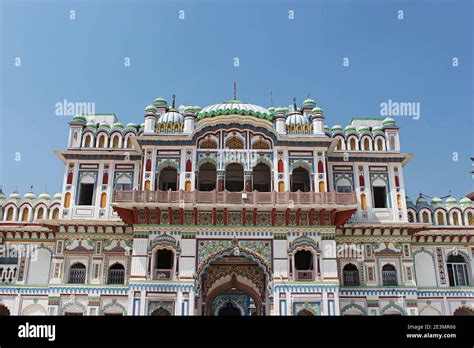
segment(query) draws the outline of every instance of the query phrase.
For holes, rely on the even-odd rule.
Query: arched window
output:
[[[84,139],[84,143],[83,147],[88,148],[92,147],[93,146],[92,143],[92,136],[91,134],[87,134]]]
[[[352,192],[352,184],[350,180],[348,178],[344,177],[342,178],[340,178],[336,183],[336,190],[337,192],[346,193]]]
[[[111,143],[112,147],[113,148],[119,148],[119,143],[120,139],[118,135],[117,135],[113,137],[112,144]]]
[[[409,212],[407,213],[408,219],[408,220],[410,223],[414,223],[415,221],[413,212]]]
[[[387,191],[386,182],[380,178],[376,178],[372,183],[373,205],[374,208],[387,208],[388,203],[387,196]]]
[[[127,136],[126,147],[128,148],[132,148],[133,146],[131,139],[131,136],[129,136],[128,138]]]
[[[259,163],[253,169],[253,190],[256,190],[262,192],[270,192],[271,190],[271,171],[267,164]]]
[[[395,137],[394,135],[390,135],[390,150],[393,151],[395,150]]]
[[[215,165],[211,163],[205,163],[200,166],[199,171],[197,176],[198,184],[198,190],[203,191],[211,191],[216,189],[217,174]]]
[[[466,215],[466,219],[465,224],[471,226],[473,226],[474,224],[474,217],[472,212],[470,210]]]
[[[176,191],[178,186],[178,175],[177,170],[173,167],[164,167],[160,172],[158,178],[158,183],[157,188],[158,186],[159,190],[165,191],[169,190]]]
[[[358,286],[360,285],[359,274],[358,268],[353,264],[349,264],[345,265],[343,269],[343,282],[344,286]]]
[[[301,309],[297,314],[297,316],[314,316],[314,315],[310,310],[306,309]]]
[[[318,162],[318,173],[320,174],[324,173],[324,166],[322,161],[320,159]]]
[[[310,181],[310,176],[308,172],[305,168],[301,167],[297,167],[299,168],[294,169],[291,176],[291,191],[294,192],[299,191],[297,190],[304,192],[309,192],[311,188]]]
[[[391,264],[387,264],[382,267],[382,280],[383,286],[396,286],[398,285],[398,281],[396,268],[392,265]]]
[[[349,142],[349,149],[353,151],[353,150],[357,150],[356,143],[356,142],[355,138],[352,137]]]
[[[73,284],[84,284],[86,279],[86,266],[83,264],[78,262],[70,266],[69,274],[68,283]]]
[[[37,215],[37,219],[43,219],[45,214],[45,211],[43,207],[40,207],[38,210]]]
[[[439,225],[443,225],[445,224],[444,219],[444,215],[440,210],[437,214],[437,224]]]
[[[299,250],[294,254],[295,276],[295,280],[314,280],[314,257],[312,252],[308,250]]]
[[[422,214],[422,222],[425,223],[429,223],[429,217],[428,212],[424,211]]]
[[[104,148],[105,146],[106,137],[105,135],[101,135],[100,137],[99,135],[98,147],[100,148]]]
[[[376,146],[378,151],[383,151],[383,149],[384,147],[382,138],[379,137],[376,142]]]
[[[13,221],[14,219],[14,212],[15,212],[13,207],[9,207],[11,208],[8,208],[6,216],[6,221]]]
[[[336,137],[337,141],[336,150],[343,150],[343,145],[344,139],[340,137]]]
[[[232,192],[240,192],[244,190],[244,170],[242,165],[237,163],[232,163],[227,166],[225,172],[225,189]]]
[[[459,225],[460,225],[459,213],[457,211],[453,211],[452,216],[452,225],[458,226]]]
[[[171,314],[168,310],[161,307],[159,308],[154,310],[151,314],[153,316],[171,316]]]
[[[283,160],[279,159],[281,160],[278,160],[278,173],[283,173],[284,171],[284,165]]]
[[[125,269],[123,265],[119,263],[116,263],[111,266],[110,266],[108,274],[108,284],[124,284],[125,280]]]
[[[365,180],[363,175],[360,175],[359,178],[359,186],[361,187],[365,187]]]
[[[370,143],[368,138],[366,137],[363,142],[363,150],[365,151],[369,151],[370,149]]]
[[[172,273],[174,261],[174,254],[172,250],[166,249],[158,249],[155,255],[155,268],[153,274],[153,279],[172,279]]]
[[[467,266],[466,261],[463,256],[459,255],[453,255],[453,254],[448,257],[447,262],[448,276],[449,280],[449,284],[451,287],[462,286],[469,286],[468,270]]]
[[[207,140],[202,141],[200,147],[202,149],[217,149],[217,143],[213,140],[209,139],[205,139]]]
[[[270,149],[270,145],[266,141],[262,140],[256,140],[252,145],[252,149],[263,150]]]
[[[242,149],[244,148],[244,144],[242,139],[239,138],[234,136],[234,137],[229,138],[226,142],[226,148],[229,149]]]
[[[52,215],[52,219],[53,219],[57,220],[59,217],[59,209],[57,208],[56,207],[53,211]]]
[[[25,207],[23,210],[21,220],[22,221],[26,222],[29,221],[29,208]]]

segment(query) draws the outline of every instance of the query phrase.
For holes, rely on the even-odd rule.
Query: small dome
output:
[[[428,202],[423,198],[422,198],[418,200],[417,203],[418,206],[427,205],[428,205]]]
[[[15,191],[16,192],[12,192],[14,193],[10,194],[8,198],[11,199],[21,199],[21,197],[19,193]]]
[[[370,130],[368,126],[361,126],[357,127],[357,132],[361,133],[365,132],[369,132]]]
[[[316,102],[312,99],[308,98],[303,101],[303,106],[304,108],[309,107],[315,108],[314,107],[316,106]]]
[[[167,101],[163,97],[159,97],[155,99],[153,104],[156,106],[167,106]]]
[[[405,199],[407,204],[413,204],[413,202],[410,197],[406,196]]]
[[[334,125],[331,129],[331,130],[333,133],[338,132],[342,132],[342,126],[338,125]]]
[[[431,204],[434,205],[444,204],[443,203],[443,202],[440,198],[436,197],[435,197],[431,200]]]
[[[136,129],[137,128],[137,124],[132,122],[133,123],[128,123],[127,126],[127,128],[132,128]]]
[[[289,115],[288,116],[286,120],[286,125],[298,125],[309,124],[307,117],[300,113],[293,113]]]
[[[161,115],[158,120],[158,123],[170,123],[168,122],[175,123],[180,123],[184,122],[184,118],[182,114],[176,111],[172,110]]]
[[[40,199],[51,200],[51,196],[47,193],[42,193],[37,197]]]
[[[27,192],[23,197],[26,199],[35,199],[36,197],[36,195],[32,192]]]
[[[157,111],[157,109],[155,108],[156,107],[152,105],[148,105],[145,109],[145,113],[150,113],[155,114]]]
[[[375,126],[372,128],[372,132],[377,133],[383,133],[383,130],[381,126]]]
[[[97,128],[97,124],[93,122],[89,122],[88,124],[87,122],[87,128],[92,128],[96,129]]]
[[[113,124],[113,128],[118,129],[116,128],[120,129],[123,129],[124,127],[122,123],[118,122],[117,122]]]
[[[186,106],[183,108],[183,112],[188,113],[196,113],[200,111],[202,109],[198,106]]]
[[[145,127],[145,123],[143,123],[140,125],[140,129],[144,129]]]
[[[287,114],[289,110],[288,108],[284,107],[278,107],[274,109],[274,113],[280,113]]]
[[[472,204],[472,202],[468,197],[464,197],[458,202],[463,205],[466,204]]]
[[[448,204],[456,204],[457,202],[457,201],[454,197],[450,197],[446,199],[445,203]]]
[[[389,117],[385,118],[382,122],[382,126],[393,125],[395,125],[395,120],[392,118]]]
[[[350,125],[349,125],[344,128],[346,129],[344,129],[346,133],[355,132],[356,132],[356,128],[354,126]]]
[[[62,198],[62,194],[63,193],[59,192],[55,194],[54,193],[53,199],[57,200],[61,200]]]
[[[86,123],[87,121],[86,117],[82,115],[78,115],[73,117],[73,121],[77,121],[81,122]]]
[[[100,122],[99,128],[102,129],[110,129],[110,125],[106,122],[102,122],[101,124]]]
[[[261,106],[247,103],[237,100],[233,100],[226,102],[207,106],[200,111],[197,115],[198,119],[201,119],[219,116],[232,115],[237,115],[257,117],[257,118],[269,120],[269,121],[273,120],[273,114],[271,113],[265,108]]]
[[[312,110],[313,113],[318,113],[323,114],[324,111],[323,110],[320,106],[315,106]]]

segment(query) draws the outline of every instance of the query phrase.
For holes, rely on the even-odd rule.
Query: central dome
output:
[[[261,106],[245,103],[237,100],[233,100],[224,103],[216,104],[208,106],[199,111],[197,115],[198,119],[202,119],[216,116],[237,114],[238,115],[252,116],[271,121],[274,115],[267,109]]]

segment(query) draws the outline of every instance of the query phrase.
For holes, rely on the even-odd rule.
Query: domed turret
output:
[[[383,133],[383,130],[381,126],[375,126],[372,128],[372,132],[375,133]]]
[[[74,122],[80,122],[86,124],[87,122],[87,120],[85,116],[81,115],[76,115],[78,116],[74,116],[73,119]]]
[[[340,125],[335,125],[331,128],[331,132],[334,133],[342,133],[343,129],[342,131],[342,126]]]
[[[367,126],[361,126],[357,127],[357,132],[360,133],[369,132],[370,130],[371,129]]]
[[[11,193],[8,198],[10,199],[14,199],[17,200],[21,199],[21,197],[19,193],[15,191],[16,192]]]
[[[99,129],[110,129],[110,125],[106,122],[102,122],[101,124],[100,122]]]
[[[57,200],[61,200],[62,198],[62,194],[63,193],[59,192],[55,194],[54,193],[53,199]]]
[[[134,129],[136,130],[138,126],[136,125],[138,124],[131,122],[133,123],[128,123],[127,126],[127,128]]]
[[[287,118],[286,119],[286,124],[287,126],[292,125],[300,125],[309,124],[307,117],[302,114],[298,112],[294,112],[290,114],[289,114]]]
[[[434,197],[431,201],[431,205],[438,205],[443,204],[443,202],[440,198],[436,197]]]
[[[93,122],[89,122],[88,124],[87,122],[87,128],[97,129],[95,128],[97,128],[97,124]]]
[[[113,128],[116,129],[123,129],[124,127],[122,123],[118,122],[117,122],[113,124]]]
[[[457,200],[453,197],[450,197],[446,199],[445,203],[448,205],[453,205],[457,204]]]
[[[32,200],[36,198],[36,195],[32,192],[28,192],[23,196],[25,200],[26,199]]]
[[[471,198],[470,200],[468,197],[463,197],[459,202],[459,204],[463,205],[468,204],[472,204]]]
[[[382,125],[383,127],[395,125],[395,120],[392,118],[388,117],[386,118],[382,121]]]
[[[184,118],[182,114],[174,110],[172,110],[161,115],[159,119],[158,120],[158,124],[163,123],[180,123],[184,122]]]
[[[163,97],[159,97],[155,99],[153,103],[156,107],[166,107],[168,105],[166,99],[163,98]]]
[[[47,193],[41,193],[38,197],[39,199],[50,200],[51,200],[52,197]]]

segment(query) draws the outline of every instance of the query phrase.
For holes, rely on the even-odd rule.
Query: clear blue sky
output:
[[[380,103],[388,100],[421,102],[421,118],[417,120],[407,117],[396,118],[401,134],[402,151],[414,153],[416,157],[404,168],[407,193],[414,198],[420,190],[431,195],[444,195],[450,191],[458,198],[473,189],[470,158],[473,154],[473,1],[459,1],[236,1],[16,1],[0,0],[1,79],[0,184],[7,195],[16,189],[23,194],[32,184],[37,195],[46,188],[51,194],[60,190],[65,168],[52,151],[66,148],[69,117],[55,116],[55,104],[64,100],[75,102],[95,102],[97,113],[115,113],[122,123],[143,122],[143,110],[155,97],[177,95],[177,104],[207,105],[232,98],[232,81],[238,80],[238,99],[269,107],[269,90],[273,91],[274,105],[289,105],[295,95],[300,102],[309,94],[324,108],[327,125],[347,125],[352,117],[379,117]],[[459,57],[459,67],[452,68],[452,57]],[[345,68],[342,63],[344,57],[350,58],[350,66]],[[404,10],[404,20],[397,19],[398,9]],[[234,57],[240,58],[240,68],[233,67]],[[76,20],[69,20],[70,10],[76,10]],[[130,57],[131,67],[124,67],[124,57]],[[289,10],[294,10],[295,20],[288,20]],[[15,67],[15,57],[21,57],[21,67]],[[185,11],[185,20],[178,19],[180,9]],[[21,153],[21,161],[15,161],[16,152]],[[458,161],[453,161],[453,152],[458,152]]]

